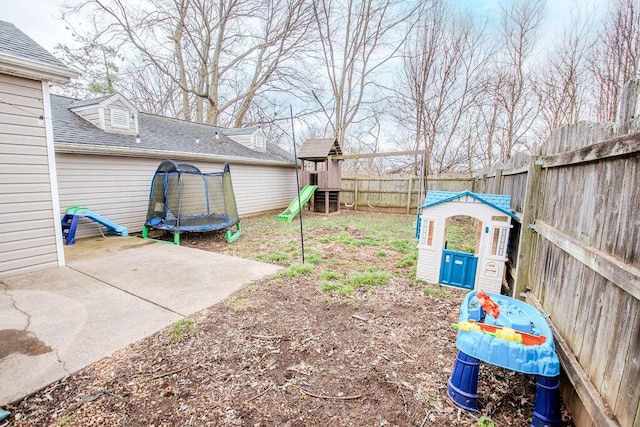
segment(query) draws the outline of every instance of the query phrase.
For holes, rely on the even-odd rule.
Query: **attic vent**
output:
[[[115,108],[111,108],[111,127],[114,128],[126,129],[130,129],[129,115],[127,111],[120,109]]]

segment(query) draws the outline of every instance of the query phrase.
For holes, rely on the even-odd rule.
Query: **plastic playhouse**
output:
[[[431,283],[438,283],[449,286],[471,290],[481,290],[499,293],[504,279],[512,222],[517,216],[511,209],[511,200],[510,195],[473,193],[469,191],[455,192],[428,190],[424,204],[419,209],[417,220],[416,235],[418,242],[418,259],[416,277]],[[455,216],[465,216],[473,218],[476,224],[476,246],[473,254],[449,249],[446,237],[447,221]]]
[[[463,300],[460,311],[459,322],[453,325],[458,330],[456,345],[459,350],[451,377],[448,382],[448,394],[455,404],[470,411],[477,411],[477,384],[480,361],[515,371],[537,376],[536,393],[532,426],[558,426],[561,422],[559,402],[559,383],[560,365],[555,349],[552,333],[544,316],[533,307],[523,302],[506,296],[478,291],[471,291]]]

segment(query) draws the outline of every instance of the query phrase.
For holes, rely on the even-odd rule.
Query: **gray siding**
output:
[[[99,110],[96,106],[96,108],[80,110],[75,113],[77,114],[94,125],[99,128],[101,128],[100,118],[99,114]]]
[[[99,215],[128,228],[130,232],[140,231],[145,220],[151,179],[159,162],[155,160],[129,157],[79,155],[72,154],[56,154],[60,207],[63,213],[70,206],[84,206]],[[99,235],[101,230],[97,223],[81,218],[76,234],[76,238]]]
[[[232,165],[231,170],[232,179],[239,215],[245,215],[285,208],[289,205],[296,193],[295,169],[291,168],[273,167],[246,165]]]
[[[83,206],[108,219],[128,228],[129,233],[140,232],[146,217],[151,180],[156,169],[161,160],[129,157],[70,154],[58,153],[56,157],[60,200],[60,207],[62,211],[71,206]],[[251,165],[231,165],[231,173],[238,211],[241,216],[272,210],[283,209],[290,203],[295,194],[295,170],[291,168]],[[100,235],[100,229],[97,224],[82,218],[75,236],[79,238]],[[216,172],[222,170],[222,163],[191,162],[205,172]]]
[[[37,119],[44,115],[43,96],[41,82],[17,77],[0,74],[0,96],[3,101],[0,105],[0,277],[33,271],[43,268],[59,266],[59,261],[56,246],[55,224],[48,161],[48,154],[44,122]]]

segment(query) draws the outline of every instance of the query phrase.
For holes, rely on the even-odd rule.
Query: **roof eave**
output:
[[[190,153],[175,151],[160,150],[140,148],[118,147],[113,147],[101,145],[96,145],[69,143],[63,143],[55,142],[55,153],[70,154],[114,155],[125,157],[138,157],[164,159],[191,160],[195,160],[211,162],[227,162],[235,164],[259,165],[266,166],[283,167],[296,168],[293,162],[270,160],[208,154]]]
[[[419,210],[425,209],[445,203],[450,202],[464,196],[468,196],[507,215],[516,220],[519,219],[518,215],[512,212],[506,210],[494,204],[467,190],[465,190],[431,203],[425,204],[419,207]]]
[[[26,59],[11,55],[4,54],[0,54],[0,72],[4,73],[32,79],[50,81],[58,83],[68,83],[70,79],[78,77],[80,74],[65,67],[58,67],[31,60]]]

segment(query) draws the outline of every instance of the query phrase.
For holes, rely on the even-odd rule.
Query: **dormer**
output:
[[[258,127],[252,127],[250,128],[236,128],[226,129],[222,131],[224,135],[252,150],[262,152],[266,152],[266,137],[263,131]]]
[[[69,110],[80,116],[105,132],[134,135],[139,133],[138,128],[138,111],[132,103],[118,93],[83,101],[77,101],[70,105]]]

